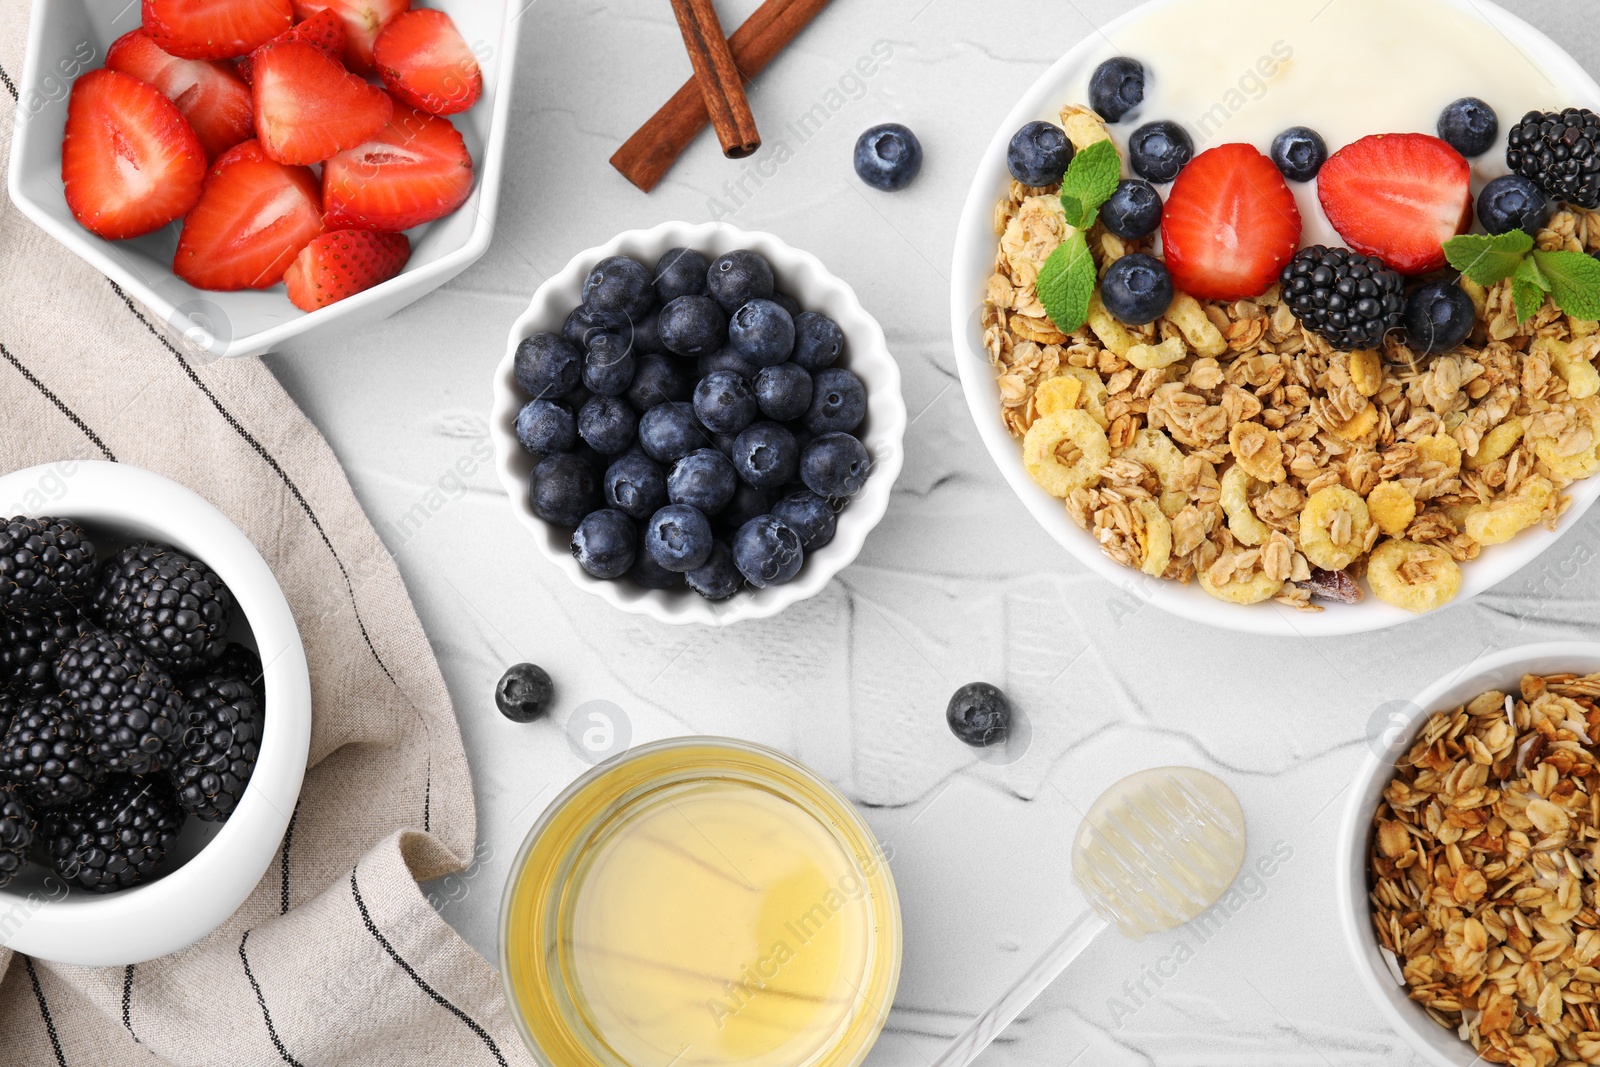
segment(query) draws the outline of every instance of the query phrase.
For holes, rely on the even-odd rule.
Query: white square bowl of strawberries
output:
[[[18,209],[210,357],[254,355],[336,323],[348,327],[384,318],[448,281],[484,254],[494,230],[518,29],[524,4],[513,0],[148,0],[124,5],[85,0],[48,0],[34,6],[7,184]]]

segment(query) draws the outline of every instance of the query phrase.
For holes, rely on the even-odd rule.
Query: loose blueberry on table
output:
[[[584,303],[567,315],[561,333],[538,333],[519,343],[512,367],[517,385],[529,398],[516,419],[516,439],[535,460],[529,483],[529,506],[544,522],[572,530],[569,549],[585,573],[601,581],[627,581],[651,590],[689,589],[712,602],[791,581],[804,565],[805,553],[825,547],[835,536],[838,512],[862,489],[871,473],[872,457],[856,435],[866,418],[869,398],[863,381],[839,361],[847,348],[841,328],[821,312],[802,310],[779,291],[770,262],[753,250],[737,250],[712,258],[692,249],[673,249],[650,267],[621,255],[600,262],[584,282]],[[658,338],[660,351],[640,352],[641,339]]]
[[[497,706],[504,716],[514,722],[525,723],[533,721],[547,712],[554,694],[553,682],[549,674],[542,668],[530,663],[520,663],[508,668],[497,685],[495,696]]]
[[[854,163],[857,174],[868,185],[883,191],[898,191],[909,185],[919,174],[923,161],[923,148],[917,136],[905,126],[891,123],[873,127],[861,134],[855,146]]]
[[[1009,701],[1001,690],[989,683],[975,682],[963,686],[953,694],[947,706],[947,722],[953,734],[964,743],[975,748],[982,748],[1004,743],[1010,731],[1012,711]]]

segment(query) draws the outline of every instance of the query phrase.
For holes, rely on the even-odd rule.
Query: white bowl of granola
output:
[[[1584,1015],[1593,1012],[1593,987],[1578,972],[1600,960],[1600,938],[1583,896],[1599,875],[1591,858],[1577,859],[1559,838],[1590,840],[1596,833],[1590,792],[1598,764],[1587,739],[1600,732],[1600,643],[1570,642],[1527,646],[1494,653],[1436,682],[1410,702],[1396,702],[1375,710],[1368,731],[1370,752],[1353,782],[1337,846],[1337,908],[1359,980],[1388,1022],[1425,1061],[1438,1067],[1466,1067],[1486,1061],[1483,1052],[1521,1048],[1535,1055],[1525,1062],[1593,1061],[1600,1048]],[[1449,900],[1417,908],[1416,899],[1443,892]],[[1452,871],[1449,885],[1434,882],[1429,871]],[[1459,802],[1429,813],[1436,796]],[[1530,1027],[1525,1020],[1543,1016],[1546,1025]],[[1495,981],[1483,977],[1496,969],[1508,971]],[[1437,762],[1434,771],[1416,765],[1425,759]],[[1552,1042],[1551,1031],[1571,1035]]]
[[[1300,122],[1322,129],[1332,151],[1363,134],[1428,130],[1444,105],[1466,94],[1490,96],[1502,119],[1499,146],[1472,162],[1472,194],[1504,173],[1505,132],[1530,108],[1600,107],[1600,85],[1550,39],[1484,0],[1426,0],[1380,17],[1381,0],[1334,5],[1310,33],[1298,8],[1275,16],[1264,0],[1235,0],[1254,14],[1246,33],[1232,17],[1221,28],[1206,0],[1153,0],[1073,48],[1026,93],[999,128],[983,157],[959,224],[952,269],[952,328],[963,388],[985,446],[1032,515],[1078,560],[1110,581],[1181,617],[1233,630],[1283,636],[1340,635],[1398,626],[1423,611],[1466,602],[1531,563],[1577,523],[1600,490],[1600,399],[1570,396],[1543,335],[1575,346],[1591,370],[1600,346],[1593,324],[1570,321],[1552,304],[1522,328],[1506,316],[1507,286],[1475,291],[1479,322],[1466,345],[1418,368],[1337,351],[1304,333],[1273,287],[1256,300],[1221,303],[1179,299],[1155,325],[1125,331],[1122,355],[1091,324],[1067,335],[1053,327],[1019,263],[1050,249],[1001,238],[1029,198],[1053,191],[1014,183],[1005,160],[1011,135],[1032,119],[1059,122],[1080,140],[1091,71],[1112,55],[1138,57],[1152,80],[1142,113],[1108,130],[1126,160],[1128,135],[1142,122],[1200,114],[1195,140],[1246,141],[1265,152],[1277,131]],[[1107,435],[1111,464],[1138,459],[1143,471],[1111,467],[1069,505],[1037,485],[1024,460],[1023,437],[1038,416],[1039,388],[1048,380],[1076,376],[1068,406],[1088,408]],[[1409,54],[1410,20],[1448,18],[1452,37],[1421,84],[1356,102],[1326,89],[1340,62],[1361,64],[1361,47]],[[1276,485],[1236,475],[1231,433],[1240,423],[1264,423],[1284,440],[1288,471]],[[1300,532],[1309,499],[1324,489],[1308,530],[1353,524],[1355,555],[1341,570],[1314,573]],[[1576,210],[1558,213],[1538,239],[1574,251],[1600,250],[1600,216]],[[1183,343],[1187,354],[1154,377],[1123,359],[1127,341]],[[1337,242],[1310,182],[1293,188],[1304,223],[1302,245]],[[1510,43],[1531,61],[1528,78],[1483,73],[1483,52]],[[1088,240],[1101,270],[1125,251],[1160,252],[1155,237],[1109,245],[1099,227]],[[1234,59],[1259,94],[1197,88],[1233,69]],[[1366,422],[1343,421],[1339,389],[1358,381]],[[1223,432],[1197,432],[1173,414],[1190,402]],[[1370,496],[1381,483],[1391,506],[1402,493],[1418,513],[1409,521]],[[1233,538],[1233,513],[1261,532],[1253,545]],[[1154,549],[1171,532],[1173,543],[1165,567]],[[1467,531],[1474,505],[1506,509],[1478,517]],[[1495,526],[1521,530],[1501,544]]]

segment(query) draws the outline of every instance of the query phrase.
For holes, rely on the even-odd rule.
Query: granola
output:
[[[1491,690],[1461,708],[1431,714],[1413,747],[1402,756],[1375,812],[1368,857],[1371,914],[1379,944],[1392,958],[1410,996],[1439,1025],[1456,1032],[1488,1063],[1528,1067],[1600,1063],[1600,917],[1594,900],[1600,872],[1592,852],[1600,838],[1600,768],[1591,738],[1600,737],[1600,675],[1525,676],[1518,697]]]
[[[1082,409],[1102,432],[1108,459],[1096,470],[1086,469],[1102,442],[1076,423],[1069,455],[1033,463],[1070,515],[1111,557],[1148,574],[1162,555],[1144,550],[1142,501],[1154,501],[1170,527],[1171,545],[1160,577],[1200,586],[1230,603],[1278,602],[1315,612],[1326,589],[1355,590],[1364,577],[1380,599],[1421,612],[1447,603],[1461,586],[1460,565],[1533,525],[1554,529],[1571,500],[1563,490],[1600,470],[1600,323],[1570,318],[1551,302],[1519,325],[1509,281],[1489,290],[1461,280],[1479,314],[1467,344],[1435,359],[1420,358],[1392,334],[1382,350],[1340,351],[1301,325],[1275,286],[1258,298],[1224,304],[1178,294],[1166,314],[1146,327],[1129,326],[1110,317],[1096,295],[1083,328],[1064,335],[1048,317],[1034,287],[1041,265],[1072,231],[1060,213],[1056,190],[1013,183],[994,211],[997,252],[981,315],[986,352],[998,377],[1002,419],[1013,437],[1024,440],[1039,419]],[[1566,207],[1536,237],[1538,248],[1585,252],[1600,249],[1600,213]],[[1125,242],[1097,224],[1086,236],[1100,273],[1125,254],[1150,251],[1151,239]],[[1069,105],[1060,120],[1077,148],[1108,136],[1093,111]],[[1313,571],[1340,572],[1346,580],[1311,581]]]

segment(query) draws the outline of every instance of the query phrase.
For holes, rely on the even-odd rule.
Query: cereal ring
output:
[[[1144,520],[1144,531],[1140,540],[1143,550],[1143,561],[1140,569],[1144,574],[1158,578],[1163,575],[1170,563],[1173,544],[1173,530],[1169,519],[1155,503],[1147,499],[1133,501],[1133,507]]]
[[[1414,442],[1414,448],[1419,460],[1441,463],[1449,474],[1459,473],[1462,463],[1462,452],[1460,446],[1453,437],[1441,434],[1425,436]]]
[[[1024,461],[1031,478],[1054,497],[1065,499],[1078,489],[1092,487],[1099,483],[1101,470],[1110,460],[1109,444],[1103,429],[1083,410],[1072,410],[1046,416],[1035,421],[1028,431],[1024,441]],[[1069,444],[1077,454],[1064,462],[1060,449]]]
[[[1181,337],[1172,337],[1158,345],[1134,344],[1123,356],[1134,368],[1145,371],[1164,369],[1189,357],[1188,348]]]
[[[1276,483],[1284,481],[1287,476],[1283,461],[1283,448],[1281,439],[1278,434],[1259,423],[1246,421],[1235,424],[1229,432],[1229,444],[1238,465],[1244,467],[1251,476],[1263,482]]]
[[[1185,456],[1164,432],[1147,428],[1138,432],[1132,443],[1119,454],[1119,458],[1132,459],[1142,464],[1155,473],[1163,488],[1161,496],[1161,510],[1169,517],[1175,515],[1188,504],[1188,493],[1178,487],[1184,476]]]
[[[1373,397],[1382,390],[1384,379],[1384,373],[1381,356],[1376,350],[1370,349],[1356,350],[1350,354],[1349,369],[1352,382],[1363,396]]]
[[[1464,524],[1465,534],[1485,546],[1505,543],[1522,531],[1539,523],[1548,507],[1554,502],[1558,494],[1552,482],[1539,476],[1527,479],[1513,494],[1489,504],[1476,506],[1469,513]]]
[[[1331,571],[1341,570],[1353,563],[1365,551],[1367,535],[1372,523],[1367,503],[1357,494],[1342,486],[1330,486],[1315,493],[1307,501],[1300,515],[1300,549],[1314,567]]]
[[[1465,463],[1468,468],[1476,470],[1482,469],[1508,455],[1520,443],[1525,431],[1525,421],[1520,417],[1513,417],[1496,426],[1483,436],[1476,454],[1466,459]]]
[[[1385,603],[1419,614],[1433,610],[1453,600],[1459,592],[1462,582],[1460,567],[1442,548],[1403,540],[1389,540],[1378,546],[1369,557],[1367,580],[1375,596]]]
[[[1400,537],[1415,519],[1418,512],[1417,504],[1411,492],[1398,482],[1383,482],[1374,488],[1365,499],[1370,516],[1384,534],[1393,537]]]
[[[1037,414],[1043,416],[1076,409],[1084,393],[1084,383],[1079,379],[1071,376],[1063,375],[1046,380],[1040,384],[1035,393],[1035,403]]]
[[[1358,441],[1377,431],[1379,420],[1379,414],[1375,404],[1369,401],[1361,411],[1333,431],[1336,435],[1346,441]]]
[[[1211,320],[1197,299],[1178,290],[1164,317],[1178,328],[1189,345],[1200,355],[1215,357],[1223,355],[1228,347],[1226,338]]]
[[[1060,369],[1060,376],[1075,378],[1083,383],[1084,392],[1078,404],[1104,429],[1109,427],[1110,421],[1106,412],[1106,405],[1109,395],[1108,389],[1099,374],[1091,369],[1067,366]]]
[[[1254,514],[1250,501],[1253,495],[1271,487],[1254,478],[1236,463],[1222,476],[1219,502],[1228,518],[1228,528],[1237,542],[1249,546],[1260,546],[1271,536],[1272,530]]]
[[[1211,568],[1200,570],[1199,579],[1202,588],[1211,596],[1226,602],[1242,605],[1254,605],[1270,600],[1279,593],[1285,583],[1281,580],[1272,578],[1257,570],[1247,579],[1242,580],[1231,574],[1225,582],[1219,583],[1213,578]]]

